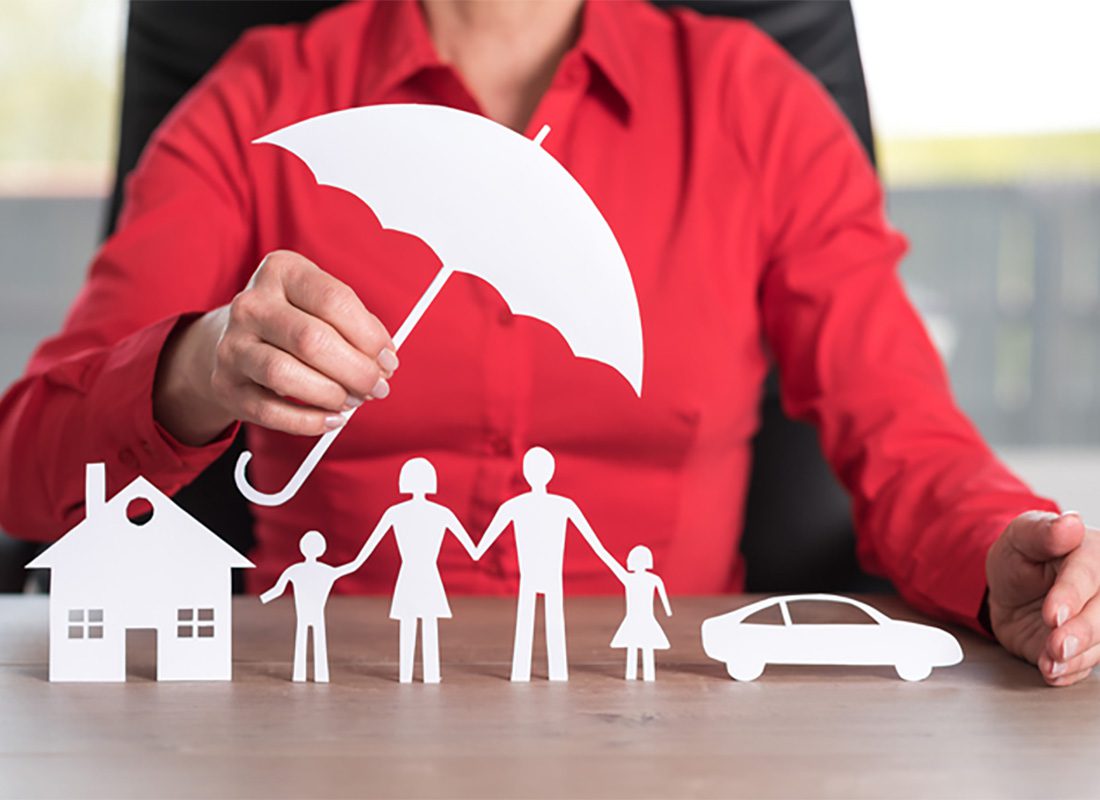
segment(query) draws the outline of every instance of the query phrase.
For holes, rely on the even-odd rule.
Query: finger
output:
[[[1068,686],[1078,682],[1090,676],[1094,672],[1094,667],[1073,671],[1067,670],[1058,674],[1051,674],[1041,669],[1042,676],[1048,685],[1058,687]]]
[[[344,387],[285,352],[264,342],[254,341],[242,347],[238,352],[237,366],[243,376],[280,396],[294,398],[309,406],[331,411],[338,411],[357,405],[360,401],[350,398]]]
[[[1059,688],[1071,686],[1086,679],[1092,674],[1093,670],[1087,670],[1076,673],[1068,674],[1048,682],[1050,686]]]
[[[360,400],[370,397],[381,398],[387,396],[390,389],[385,379],[388,375],[377,361],[354,347],[332,326],[292,305],[282,303],[269,310],[259,323],[261,337],[283,351],[289,352],[321,374],[344,387],[347,394]]]
[[[1056,576],[1043,604],[1042,617],[1049,627],[1057,627],[1080,612],[1085,605],[1100,589],[1100,554],[1095,539],[1087,536],[1087,530],[1079,515],[1074,512],[1065,512],[1052,523],[1052,538],[1059,538],[1063,544],[1074,545],[1056,565]]]
[[[1052,681],[1084,671],[1085,672],[1091,671],[1100,661],[1100,645],[1096,645],[1081,652],[1072,657],[1065,660],[1052,659],[1049,654],[1044,653],[1039,659],[1037,664],[1045,680]]]
[[[304,407],[291,402],[256,384],[242,384],[237,390],[239,417],[244,421],[293,435],[316,436],[341,427],[346,421],[345,416],[320,409]]]
[[[1058,515],[1048,512],[1029,512],[1015,519],[1006,530],[1006,537],[1011,546],[1027,558],[1036,562],[1045,562],[1065,556],[1080,544],[1084,536],[1084,527],[1079,516],[1074,512],[1068,512]]]
[[[1100,598],[1096,597],[1094,591],[1091,597],[1078,612],[1071,615],[1060,625],[1054,628],[1048,637],[1044,650],[1050,658],[1056,661],[1065,661],[1086,650],[1100,644]],[[1043,603],[1045,616],[1047,604]],[[1064,591],[1062,595],[1067,595],[1069,591]],[[1059,604],[1058,608],[1065,607]]]
[[[353,346],[370,357],[395,362],[396,349],[386,329],[377,318],[365,308],[355,292],[348,286],[304,259],[295,268],[288,270],[284,278],[284,291],[289,302],[300,309],[329,323]],[[382,350],[390,350],[390,356],[381,356]]]

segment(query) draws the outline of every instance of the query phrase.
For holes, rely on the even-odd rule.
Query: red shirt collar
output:
[[[631,55],[629,36],[622,27],[631,16],[615,9],[616,4],[607,0],[587,0],[584,4],[581,29],[576,48],[589,58],[606,79],[621,101],[628,113],[633,106],[637,90],[637,75]]]
[[[436,53],[419,0],[394,0],[374,4],[363,41],[366,52],[374,54],[369,61],[380,66],[378,71],[364,77],[361,86],[361,96],[368,99],[378,98],[426,69],[447,68]],[[580,53],[601,73],[629,114],[636,90],[636,74],[622,26],[623,15],[616,15],[611,3],[604,0],[588,0],[582,10],[581,30],[577,42],[572,50]]]

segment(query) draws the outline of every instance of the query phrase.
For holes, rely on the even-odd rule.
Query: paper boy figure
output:
[[[329,678],[324,610],[331,590],[336,580],[353,572],[361,566],[365,558],[362,554],[354,561],[339,567],[326,564],[318,560],[328,547],[324,535],[312,529],[301,537],[299,548],[306,560],[287,567],[273,587],[259,596],[264,604],[281,596],[289,583],[293,584],[297,620],[292,681],[300,682],[306,679],[307,638],[309,631],[313,632],[314,681],[328,682]]]

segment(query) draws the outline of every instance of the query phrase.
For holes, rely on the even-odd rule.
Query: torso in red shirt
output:
[[[613,229],[634,277],[645,344],[644,391],[640,399],[614,369],[573,355],[551,326],[512,314],[491,286],[463,274],[452,277],[404,346],[390,397],[361,409],[293,501],[257,510],[254,587],[266,586],[297,554],[298,537],[309,528],[325,532],[332,564],[352,559],[386,507],[398,501],[397,473],[408,457],[426,455],[439,471],[438,501],[451,508],[477,540],[502,502],[526,489],[520,465],[527,447],[542,444],[558,459],[551,491],[574,499],[610,551],[621,560],[634,544],[648,544],[671,592],[715,592],[740,588],[738,540],[761,382],[771,355],[781,368],[787,410],[818,424],[827,455],[853,495],[865,564],[886,572],[918,606],[970,619],[981,597],[985,548],[1012,515],[1042,503],[1000,467],[950,400],[943,371],[896,278],[903,242],[883,220],[881,191],[857,141],[821,88],[767,38],[747,24],[660,11],[643,3],[587,3],[578,42],[564,57],[525,134],[552,127],[544,146],[586,189]],[[303,27],[265,28],[248,34],[160,128],[130,182],[119,233],[104,248],[62,334],[39,351],[24,380],[5,399],[0,436],[15,456],[34,450],[42,474],[73,473],[50,492],[78,505],[80,467],[63,460],[104,457],[117,481],[138,470],[171,491],[213,456],[174,444],[152,425],[147,397],[157,350],[168,328],[156,321],[229,302],[267,251],[296,250],[350,285],[392,331],[435,276],[439,259],[414,234],[382,230],[368,207],[346,192],[318,185],[304,164],[282,149],[249,142],[293,122],[335,110],[377,103],[434,103],[479,112],[458,74],[438,61],[418,5],[404,1],[340,6]],[[445,542],[440,560],[448,590],[512,594],[517,576],[514,540],[508,533],[475,565],[454,539]],[[269,492],[283,486],[314,442],[251,428],[252,484]],[[618,584],[574,531],[565,550],[567,591],[619,591]],[[392,539],[335,591],[391,591],[398,560]],[[67,420],[53,434],[26,431],[46,417]],[[56,388],[67,381],[84,388],[82,406]],[[25,528],[46,528],[48,520],[27,515]],[[497,220],[484,218],[483,235],[491,241]],[[95,410],[104,430],[81,422]]]

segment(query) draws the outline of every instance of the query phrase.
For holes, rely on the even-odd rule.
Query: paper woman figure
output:
[[[401,683],[412,681],[418,620],[421,628],[422,677],[425,683],[437,683],[440,679],[437,620],[452,616],[438,568],[437,560],[443,540],[449,529],[472,557],[476,559],[476,549],[469,535],[454,514],[447,508],[426,498],[437,491],[437,476],[433,465],[425,458],[414,458],[404,463],[399,476],[399,493],[412,495],[412,499],[387,508],[356,561],[360,563],[366,560],[389,530],[393,529],[401,560],[389,617],[399,621],[399,673]]]
[[[627,556],[627,572],[615,571],[624,585],[626,597],[626,616],[611,641],[612,648],[626,648],[626,680],[636,680],[637,674],[638,652],[643,656],[643,680],[652,681],[655,677],[655,649],[669,649],[669,642],[655,616],[653,595],[655,591],[659,596],[667,616],[672,614],[666,590],[661,578],[649,571],[653,565],[653,558],[650,549],[640,545],[633,548]]]
[[[265,604],[281,596],[289,583],[293,585],[297,619],[292,680],[298,682],[306,680],[307,642],[308,633],[312,629],[314,674],[314,682],[329,682],[326,632],[324,611],[331,590],[336,580],[355,571],[363,562],[362,558],[339,567],[326,564],[318,560],[327,547],[324,535],[313,529],[302,536],[299,547],[305,560],[287,567],[273,587],[259,596],[261,601]]]

